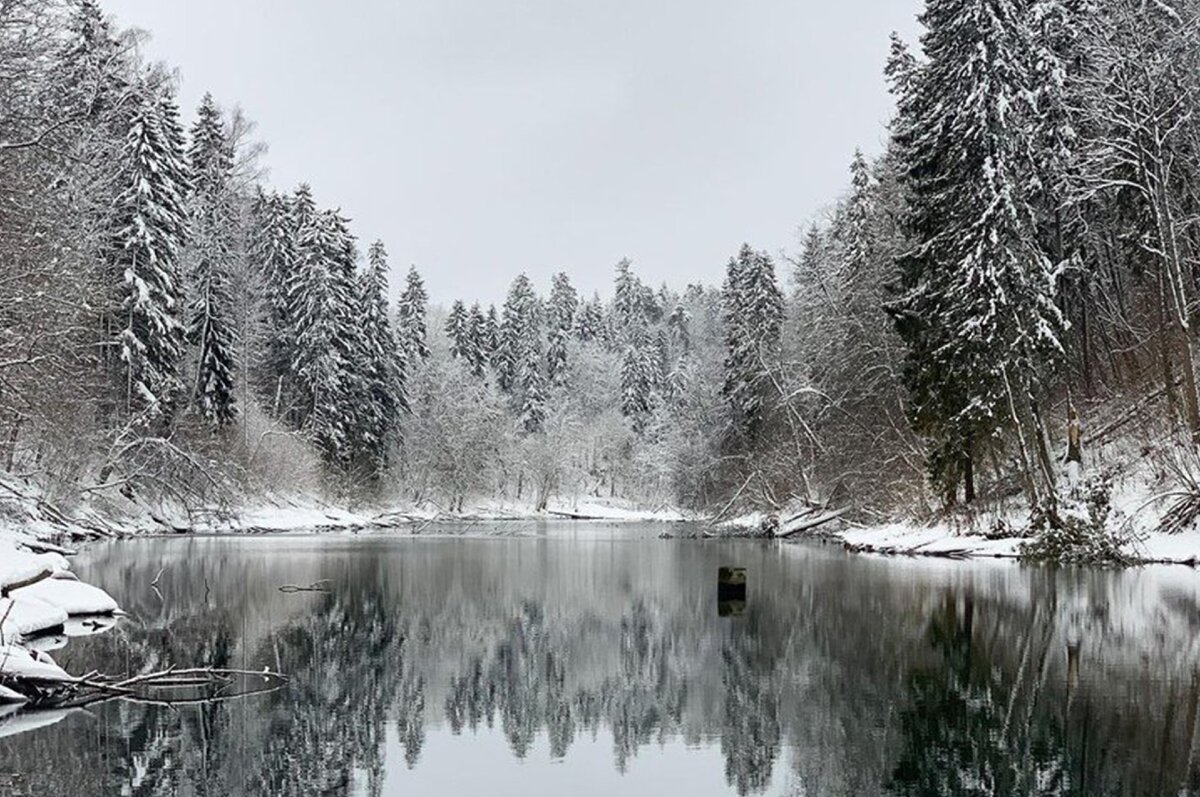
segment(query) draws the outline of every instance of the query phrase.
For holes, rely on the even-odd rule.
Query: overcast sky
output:
[[[773,252],[795,248],[796,230],[842,190],[853,149],[880,152],[891,107],[882,75],[890,30],[913,37],[918,0],[355,0],[105,0],[120,23],[150,31],[149,54],[178,67],[182,80],[181,101],[188,119],[205,90],[226,106],[238,104],[258,123],[273,184],[285,190],[309,181],[320,204],[344,209],[363,244],[382,237],[391,255],[395,284],[411,262],[423,273],[433,300],[500,300],[513,276],[524,270],[546,291],[553,271],[566,270],[581,289],[609,291],[613,264],[626,255],[649,283],[719,282],[727,259],[744,240]]]

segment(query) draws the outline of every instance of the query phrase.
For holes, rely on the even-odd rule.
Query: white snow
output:
[[[0,598],[0,638],[8,640],[18,637],[31,635],[61,626],[66,622],[68,615],[67,611],[60,607],[17,590],[11,598]]]
[[[0,677],[23,679],[42,682],[57,683],[70,683],[74,679],[64,670],[56,664],[49,654],[41,651],[30,650],[15,644],[0,645]]]
[[[97,587],[78,581],[65,579],[51,578],[13,591],[12,596],[22,598],[31,597],[63,610],[67,615],[96,614],[109,614],[118,611],[119,607],[115,600],[105,591]]]

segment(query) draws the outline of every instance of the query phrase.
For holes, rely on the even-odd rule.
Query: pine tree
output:
[[[109,326],[113,329],[126,412],[146,411],[151,417],[167,413],[180,388],[179,367],[184,342],[182,281],[178,256],[186,234],[185,198],[188,186],[177,111],[170,97],[153,98],[142,94],[132,117],[122,153],[121,191],[114,207],[110,255],[112,273],[120,275],[120,284],[116,286],[118,309]]]
[[[1032,108],[1030,35],[1025,26],[1029,10],[1026,0],[930,0],[923,18],[927,31],[922,40],[927,62],[916,72],[896,67],[899,113],[894,132],[905,166],[909,205],[905,222],[914,247],[900,259],[902,297],[892,305],[898,330],[908,349],[904,371],[915,429],[931,442],[930,472],[949,498],[962,480],[968,501],[974,497],[974,461],[985,449],[997,445],[1002,431],[1015,425],[1029,490],[1035,493],[1022,418],[1030,413],[1039,372],[1060,352],[1064,324],[1056,303],[1055,272],[1038,244],[1035,215],[1029,203],[1033,165],[1030,161]]]
[[[453,358],[463,358],[471,362],[470,352],[473,346],[470,339],[471,331],[470,320],[464,304],[460,299],[453,302],[445,324],[445,331],[450,340],[450,353]]]
[[[746,243],[735,258],[730,260],[722,298],[726,328],[726,355],[723,393],[729,405],[735,434],[749,449],[756,446],[767,418],[768,400],[771,392],[770,369],[776,366],[779,360],[783,314],[783,298],[776,281],[773,262],[765,252],[756,252]]]
[[[226,139],[221,114],[210,94],[205,94],[198,112],[198,118],[192,129],[188,156],[193,190],[190,203],[191,241],[187,254],[190,265],[190,296],[187,335],[189,342],[198,348],[192,400],[203,417],[218,427],[231,423],[236,417],[235,372],[237,368],[233,299],[231,285],[236,249],[235,239],[238,223],[230,181],[233,153]]]
[[[397,334],[403,348],[407,362],[412,363],[429,358],[430,352],[428,346],[426,320],[428,297],[422,280],[414,265],[407,274],[405,288],[400,297],[397,315]]]

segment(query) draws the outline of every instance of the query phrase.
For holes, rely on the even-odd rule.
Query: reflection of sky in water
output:
[[[836,548],[751,541],[659,540],[660,527],[514,523],[468,526],[469,539],[445,532],[416,539],[377,535],[140,540],[93,547],[76,562],[81,576],[110,590],[131,615],[116,631],[72,642],[54,655],[71,671],[158,669],[172,664],[278,669],[292,676],[288,688],[270,696],[178,711],[110,703],[38,730],[0,740],[0,789],[13,774],[32,794],[474,794],[905,794],[1075,794],[1154,795],[1200,787],[1195,745],[1200,722],[1200,576],[1184,568],[1114,572],[1023,568],[1010,563],[888,559],[847,555]],[[747,567],[748,593],[743,614],[721,617],[718,610],[717,570],[723,564]],[[331,579],[331,593],[282,594],[277,587]],[[148,587],[160,568],[162,600]]]

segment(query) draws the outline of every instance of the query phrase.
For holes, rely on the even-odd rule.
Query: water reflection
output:
[[[171,710],[145,705],[106,705],[0,741],[0,794],[388,795],[454,792],[450,784],[470,783],[488,793],[553,794],[565,777],[574,793],[597,794],[662,776],[695,794],[1142,795],[1198,793],[1200,577],[1185,569],[1107,573],[849,557],[836,550],[751,542],[703,542],[553,530],[531,538],[479,539],[296,538],[154,540],[92,549],[77,566],[85,577],[110,589],[132,616],[109,633],[74,640],[55,654],[68,669],[122,672],[182,665],[281,671],[292,677],[284,690],[249,700]],[[736,617],[720,617],[713,572],[731,560],[748,569],[748,594]],[[329,578],[328,592],[283,593],[278,586],[314,583]],[[493,741],[508,753],[491,756]]]

